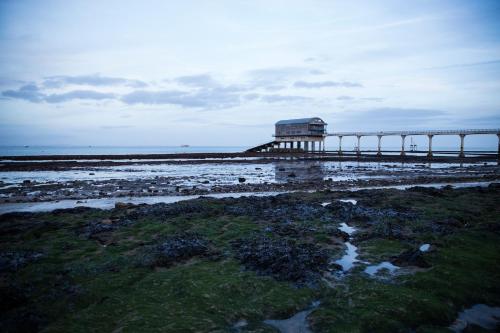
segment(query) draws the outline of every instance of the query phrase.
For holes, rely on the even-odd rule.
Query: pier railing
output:
[[[427,156],[433,157],[432,142],[433,137],[439,135],[458,135],[460,138],[460,148],[459,157],[465,157],[464,148],[464,140],[467,135],[485,135],[490,134],[497,135],[499,141],[497,154],[500,159],[500,129],[458,129],[456,130],[422,130],[400,131],[357,132],[340,132],[328,133],[327,136],[335,136],[339,138],[339,147],[338,151],[339,155],[342,155],[342,138],[345,137],[353,136],[357,137],[357,154],[361,154],[361,138],[368,136],[377,136],[378,140],[378,146],[377,155],[382,155],[381,142],[383,136],[401,136],[402,141],[401,146],[400,155],[406,155],[405,144],[405,140],[407,136],[413,136],[424,135],[428,137],[428,147]]]

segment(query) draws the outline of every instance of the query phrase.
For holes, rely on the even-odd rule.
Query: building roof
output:
[[[275,123],[277,124],[274,125],[278,125],[297,124],[307,124],[316,122],[316,123],[320,122],[319,123],[327,124],[320,118],[316,117],[311,117],[313,118],[305,118],[295,119],[281,120]]]

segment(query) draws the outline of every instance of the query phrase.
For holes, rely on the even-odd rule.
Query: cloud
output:
[[[76,99],[89,100],[95,100],[114,99],[117,95],[110,93],[104,93],[95,91],[87,90],[76,90],[65,93],[57,94],[53,94],[44,96],[44,100],[49,103],[59,103],[69,101]]]
[[[225,85],[220,83],[208,74],[203,74],[177,77],[170,81],[178,82],[183,87],[179,89],[160,89],[156,90],[142,89],[133,89],[125,93],[102,92],[89,89],[79,89],[52,93],[54,88],[69,85],[81,85],[104,86],[123,84],[130,84],[131,80],[93,75],[71,76],[56,76],[46,77],[39,86],[32,84],[25,85],[17,90],[8,90],[3,92],[3,97],[21,99],[36,103],[46,102],[51,104],[62,103],[74,100],[88,100],[92,101],[111,100],[119,101],[128,105],[175,105],[185,108],[208,109],[223,109],[235,107],[241,105],[242,101],[256,101],[264,103],[295,103],[313,100],[312,98],[301,96],[274,94],[260,94],[255,90],[259,88],[269,91],[274,91],[287,88],[285,84],[278,84],[271,79],[268,83],[264,81],[257,81],[257,77],[262,79],[286,77],[296,75],[313,75],[321,72],[310,68],[300,67],[285,67],[259,70],[254,71],[255,80],[249,84],[235,84]]]
[[[121,101],[127,104],[178,104],[181,100],[187,93],[180,91],[152,91],[138,90],[124,95],[121,97]]]
[[[111,93],[105,93],[88,90],[77,90],[64,93],[47,95],[41,92],[37,85],[33,84],[29,84],[21,87],[17,90],[9,90],[2,92],[2,95],[6,97],[24,100],[35,103],[45,102],[50,103],[57,103],[69,101],[74,99],[95,100],[112,99],[116,97],[116,95]]]
[[[355,99],[355,98],[351,96],[346,96],[345,95],[337,97],[337,100],[346,101],[350,101]]]
[[[363,98],[359,98],[362,100],[367,101],[382,102],[384,99],[385,98],[378,97],[367,97]]]
[[[40,91],[38,87],[34,84],[28,84],[21,87],[17,90],[9,90],[2,92],[2,96],[29,101],[34,103],[43,101],[44,95]]]
[[[311,82],[303,81],[298,81],[294,83],[294,87],[299,88],[303,88],[314,89],[328,87],[341,87],[348,88],[359,87],[363,87],[360,83],[345,81],[340,82],[330,81]]]
[[[500,65],[500,60],[496,59],[498,60],[485,61],[468,63],[464,63],[448,65],[423,68],[426,70],[446,69],[457,68],[475,67],[479,66],[498,65]]]
[[[337,97],[336,99],[340,101],[358,101],[356,102],[363,101],[381,102],[385,99],[384,98],[376,97],[364,97],[358,98],[350,96],[344,95]]]
[[[389,130],[430,129],[447,128],[452,118],[449,113],[441,110],[431,109],[410,108],[390,107],[377,108],[361,110],[350,109],[345,112],[340,112],[336,114],[336,127],[344,130],[375,131]]]
[[[89,74],[91,75],[68,76],[63,75],[55,76],[45,77],[43,82],[43,86],[49,88],[59,88],[63,87],[67,85],[78,85],[101,86],[109,86],[122,85],[135,88],[142,88],[147,86],[147,83],[139,80],[134,80],[122,78],[101,76],[100,74]]]
[[[265,95],[260,98],[262,101],[270,103],[294,102],[302,102],[309,101],[312,99],[308,97],[289,95],[281,95],[275,94],[273,95]]]
[[[313,75],[320,75],[325,73],[317,69],[306,67],[276,67],[272,68],[266,68],[253,70],[248,72],[248,73],[251,78],[251,85],[256,88],[260,87],[265,88],[270,87],[272,91],[272,87],[278,87],[284,82],[301,77]]]
[[[216,80],[213,79],[210,75],[206,74],[199,74],[201,75],[182,76],[175,79],[175,81],[183,85],[200,88],[206,88],[219,86],[219,85]]]
[[[182,107],[211,109],[218,108],[228,108],[236,106],[240,104],[240,99],[239,95],[225,90],[215,88],[217,89],[212,89],[197,91],[193,93],[181,91],[144,91],[144,90],[132,92],[121,97],[121,101],[127,104],[164,104],[177,105]]]

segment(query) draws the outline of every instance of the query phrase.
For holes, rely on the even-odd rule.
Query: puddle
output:
[[[120,202],[136,204],[176,203],[176,202],[200,198],[200,197],[221,198],[229,198],[227,197],[237,198],[245,196],[274,196],[288,192],[242,192],[240,193],[223,193],[199,195],[179,196],[160,196],[138,197],[127,197],[105,198],[81,200],[66,200],[43,202],[21,203],[12,203],[0,205],[0,214],[3,214],[13,212],[46,212],[58,209],[65,209],[79,207],[85,207],[105,209],[114,209],[115,203]]]
[[[353,245],[349,242],[346,242],[345,244],[347,248],[345,255],[340,259],[334,262],[337,264],[341,265],[344,272],[348,271],[349,270],[353,267],[356,262],[359,262],[358,258],[357,260],[358,255],[357,251],[357,247]]]
[[[234,193],[236,192],[185,196],[160,196],[138,197],[121,197],[111,198],[85,199],[82,204],[82,199],[74,200],[67,200],[36,202],[10,203],[0,204],[0,214],[12,212],[41,212],[59,209],[74,208],[78,206],[82,206],[94,208],[109,209],[113,208],[116,202],[123,202],[139,204],[170,203],[198,198],[202,196],[217,198],[248,196],[259,196],[276,195],[286,193],[297,192],[295,191],[285,191],[281,192],[248,192]],[[486,187],[493,183],[500,184],[496,182],[471,182],[467,183],[452,183],[430,184],[397,185],[391,186],[355,187],[342,190],[349,191],[353,191],[379,189],[399,189],[403,190],[417,186],[426,187],[441,188],[448,185],[451,185],[456,188],[473,187],[479,186]],[[306,190],[310,193],[315,192],[315,190]],[[331,204],[326,202],[321,205]]]
[[[364,271],[366,273],[373,277],[374,276],[380,271],[383,270],[388,270],[390,274],[394,273],[399,267],[394,265],[391,263],[386,261],[381,263],[377,265],[371,265],[366,267]]]
[[[420,246],[419,249],[422,252],[427,252],[430,248],[430,244],[424,244]]]
[[[338,201],[346,203],[352,203],[350,204],[355,205],[357,204],[357,200],[351,199],[341,199]]]
[[[369,190],[378,189],[392,189],[405,190],[416,187],[421,187],[441,189],[447,186],[451,186],[454,188],[480,187],[487,187],[492,184],[498,184],[498,182],[492,181],[485,182],[461,182],[433,183],[419,184],[397,185],[377,186],[357,187],[353,187],[346,190],[351,191]]]
[[[316,301],[307,309],[303,311],[299,312],[293,316],[287,319],[281,320],[265,320],[264,323],[268,325],[272,326],[277,329],[282,333],[311,333],[307,320],[308,315],[316,308],[319,306],[320,302]]]
[[[356,230],[356,228],[348,226],[346,223],[341,223],[339,228],[338,229],[342,231],[347,233],[348,235],[352,235]]]
[[[232,327],[232,330],[236,332],[240,332],[242,329],[248,325],[248,323],[245,319],[241,319],[235,323]]]
[[[458,317],[453,324],[448,327],[454,332],[461,332],[465,330],[469,325],[476,325],[488,330],[494,330],[499,327],[500,321],[500,307],[491,307],[484,304],[476,304],[470,308],[463,311],[459,313]]]

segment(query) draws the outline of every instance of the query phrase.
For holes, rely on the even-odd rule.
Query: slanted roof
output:
[[[281,120],[275,123],[277,124],[274,125],[278,125],[297,124],[302,124],[317,123],[321,123],[326,124],[323,120],[317,117],[313,117],[311,118],[305,118],[295,119]]]

